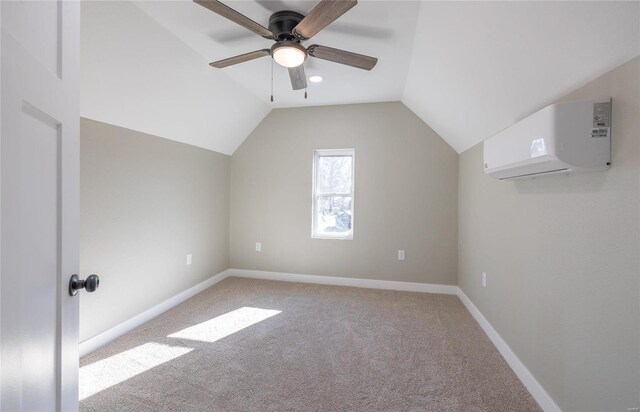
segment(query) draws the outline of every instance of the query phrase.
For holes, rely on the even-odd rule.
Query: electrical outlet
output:
[[[256,252],[261,252],[261,242],[256,242],[255,247]]]
[[[487,286],[487,274],[484,272],[482,272],[482,286],[486,288]]]
[[[403,250],[398,250],[398,260],[403,261],[405,260],[405,251]]]
[[[191,265],[192,263],[192,254],[187,254],[186,257],[186,263],[187,265]]]

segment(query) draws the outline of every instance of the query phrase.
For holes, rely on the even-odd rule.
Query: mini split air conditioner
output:
[[[484,141],[484,169],[487,174],[500,180],[527,178],[545,175],[583,171],[604,170],[610,168],[611,110],[611,98],[553,104],[533,114]]]

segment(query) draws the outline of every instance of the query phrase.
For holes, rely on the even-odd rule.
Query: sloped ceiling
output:
[[[211,71],[204,59],[130,2],[84,1],[81,7],[81,116],[190,144],[230,155],[272,109],[221,72]]]
[[[402,101],[457,151],[462,152],[560,97],[640,54],[640,2],[431,2],[422,4],[410,66]]]
[[[189,1],[82,2],[82,79],[81,112],[84,116],[225,153],[230,155],[273,108],[401,100],[459,153],[566,93],[640,54],[640,2],[464,2],[360,1],[358,5],[314,38],[312,42],[380,57],[378,65],[370,72],[308,58],[307,74],[321,74],[325,79],[321,84],[309,84],[309,99],[291,89],[286,69],[274,65],[274,103],[269,102],[271,62],[268,57],[221,70],[209,68],[207,62],[271,46],[270,42]],[[285,8],[307,14],[317,1],[285,0],[225,1],[228,5],[266,26],[271,13]]]

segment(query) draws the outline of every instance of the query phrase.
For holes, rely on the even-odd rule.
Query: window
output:
[[[354,162],[355,154],[353,149],[342,149],[338,150],[315,150],[314,152],[312,237],[330,239],[353,239],[354,175]]]

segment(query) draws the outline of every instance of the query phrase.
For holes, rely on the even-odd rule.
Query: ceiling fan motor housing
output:
[[[274,13],[269,19],[268,29],[272,32],[278,41],[282,40],[299,41],[293,33],[293,30],[296,26],[304,17],[302,14],[292,11],[285,10]]]

